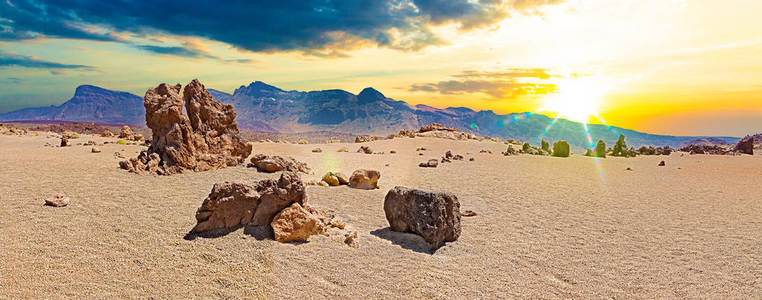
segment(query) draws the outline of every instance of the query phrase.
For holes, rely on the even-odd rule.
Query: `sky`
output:
[[[78,85],[87,84],[143,95],[147,89],[163,82],[184,84],[197,77],[207,87],[231,93],[240,86],[258,80],[289,90],[343,89],[355,93],[370,85],[393,99],[442,108],[456,106],[506,113],[531,111],[584,122],[608,124],[656,134],[741,136],[762,131],[762,17],[762,0],[411,0],[365,1],[361,0],[241,1],[92,1],[78,0],[44,1],[0,0],[0,113],[27,107],[58,105],[69,99]]]

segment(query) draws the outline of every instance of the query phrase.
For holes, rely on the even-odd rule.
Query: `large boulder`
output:
[[[754,137],[752,136],[746,136],[746,137],[742,139],[736,144],[735,149],[737,151],[743,154],[748,154],[753,155],[754,141]]]
[[[159,169],[153,172],[164,175],[180,173],[186,170],[204,171],[242,164],[251,152],[251,145],[245,142],[239,133],[235,120],[236,112],[232,105],[226,105],[214,99],[199,81],[195,79],[184,88],[182,96],[180,94],[181,88],[179,84],[172,86],[164,84],[148,90],[144,98],[144,104],[146,111],[146,124],[152,131],[152,143],[143,156],[147,157],[154,152],[160,156]],[[183,115],[183,103],[188,115]]]
[[[234,229],[241,226],[260,226],[270,224],[277,213],[294,203],[302,205],[307,201],[304,186],[298,175],[291,172],[284,172],[278,180],[266,179],[251,183],[232,182],[216,183],[208,196],[196,212],[197,225],[192,229],[190,233],[200,233],[218,229]]]
[[[353,188],[370,190],[378,188],[378,181],[380,177],[380,172],[373,170],[368,170],[360,169],[353,172],[349,179],[349,186]]]
[[[391,230],[401,232],[412,232],[420,235],[428,242],[432,249],[436,249],[442,246],[444,242],[451,242],[457,240],[461,233],[460,212],[460,205],[458,199],[453,193],[426,191],[397,186],[387,193],[384,203],[384,209],[386,217],[390,225]]]
[[[262,154],[257,154],[251,158],[251,162],[250,167],[255,167],[258,171],[263,172],[270,173],[282,171],[297,172],[308,174],[312,171],[311,170],[306,163],[300,162],[292,158],[284,158],[280,156],[269,156]]]
[[[320,232],[323,225],[318,217],[305,209],[298,203],[294,203],[277,213],[270,224],[273,230],[275,240],[281,242],[287,242],[306,241],[310,236]]]

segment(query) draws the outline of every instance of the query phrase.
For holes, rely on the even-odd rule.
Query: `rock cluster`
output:
[[[282,171],[297,172],[301,172],[307,174],[311,173],[311,170],[306,163],[300,162],[292,158],[284,158],[280,156],[269,156],[262,154],[257,154],[251,158],[249,167],[255,167],[258,171],[263,172],[270,173]]]
[[[374,141],[379,140],[379,137],[377,136],[370,136],[364,135],[366,136],[357,136],[355,139],[355,143],[360,143]]]
[[[397,186],[387,193],[384,203],[384,209],[386,217],[390,225],[391,230],[401,232],[412,232],[421,236],[428,242],[432,250],[440,247],[446,242],[451,242],[457,240],[461,232],[461,222],[460,205],[457,197],[450,193],[426,191]]]
[[[25,135],[28,133],[27,130],[19,128],[8,126],[4,126],[4,124],[0,124],[0,134],[7,135]]]
[[[236,113],[232,105],[226,105],[214,99],[199,81],[194,79],[184,88],[182,96],[180,94],[181,86],[164,84],[148,90],[144,98],[144,104],[146,111],[146,124],[152,131],[152,141],[148,150],[143,152],[138,158],[120,163],[121,167],[135,173],[147,172],[166,175],[184,172],[185,170],[202,171],[217,169],[241,164],[250,155],[252,147],[240,135],[235,121]],[[129,131],[124,127],[119,137],[124,133],[128,135]],[[183,114],[183,103],[187,112],[187,116]],[[155,164],[159,167],[148,169]]]
[[[334,186],[345,185],[349,184],[349,180],[343,173],[339,172],[328,172],[323,176],[322,181],[326,183],[329,186]]]
[[[199,233],[219,229],[234,229],[238,227],[247,225],[256,226],[268,225],[272,222],[275,215],[285,208],[295,203],[302,205],[307,201],[304,186],[298,175],[292,172],[284,172],[278,180],[268,179],[261,180],[252,184],[237,182],[216,183],[208,196],[196,212],[197,225],[192,229],[190,233]]]
[[[454,160],[463,160],[464,158],[465,157],[459,154],[453,154],[449,149],[441,159],[441,162],[444,163],[448,163],[453,161]]]
[[[421,127],[418,133],[416,133],[416,136],[425,137],[429,137],[442,138],[456,140],[467,140],[471,139],[478,140],[478,137],[472,133],[463,132],[456,129],[444,126],[436,123],[434,123]]]

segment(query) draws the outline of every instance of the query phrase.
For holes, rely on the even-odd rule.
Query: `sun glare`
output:
[[[600,100],[610,89],[612,85],[608,84],[599,78],[590,76],[585,77],[567,78],[562,80],[557,83],[558,92],[548,95],[542,99],[542,105],[538,110],[542,112],[551,112],[562,118],[585,123],[589,122],[590,118],[598,114]]]

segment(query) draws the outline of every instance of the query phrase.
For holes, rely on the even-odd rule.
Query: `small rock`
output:
[[[349,149],[348,148],[344,146],[344,147],[339,148],[337,151],[338,152],[349,152]]]
[[[392,154],[396,154],[397,153],[396,150],[390,150],[389,153]]]
[[[632,171],[632,168],[628,167],[627,166],[626,171]]]
[[[349,184],[349,179],[344,174],[340,172],[332,173],[335,175],[338,180],[340,184],[345,185]]]
[[[665,166],[665,161],[661,161],[658,165],[659,166]]]
[[[101,153],[101,150],[100,149],[96,147],[92,147],[91,150],[92,153]]]
[[[319,148],[312,149],[312,152],[315,153],[321,153],[322,151],[322,149],[320,148]]]
[[[318,182],[318,185],[326,187],[330,185],[324,181],[320,180],[322,181]]]
[[[327,172],[322,179],[322,181],[327,183],[330,186],[336,186],[340,185],[339,179],[335,176],[333,172]]]
[[[464,217],[472,217],[477,215],[477,213],[471,210],[466,210],[463,212],[461,212],[461,216]]]
[[[362,146],[356,151],[359,153],[372,154],[373,152],[373,150],[368,146]]]
[[[345,238],[344,243],[351,247],[356,248],[358,247],[358,243],[356,241],[357,237],[357,233],[356,231],[353,231],[345,233]]]
[[[70,198],[65,196],[65,195],[57,193],[45,200],[45,205],[57,207],[62,207],[67,206],[70,202]]]
[[[63,147],[71,146],[71,143],[68,138],[64,137],[61,138],[60,146]]]
[[[353,188],[370,190],[378,188],[378,181],[380,178],[380,172],[373,170],[368,170],[361,169],[354,171],[349,180],[349,186]]]
[[[471,157],[470,159],[469,157],[469,161],[475,161],[475,158]]]

